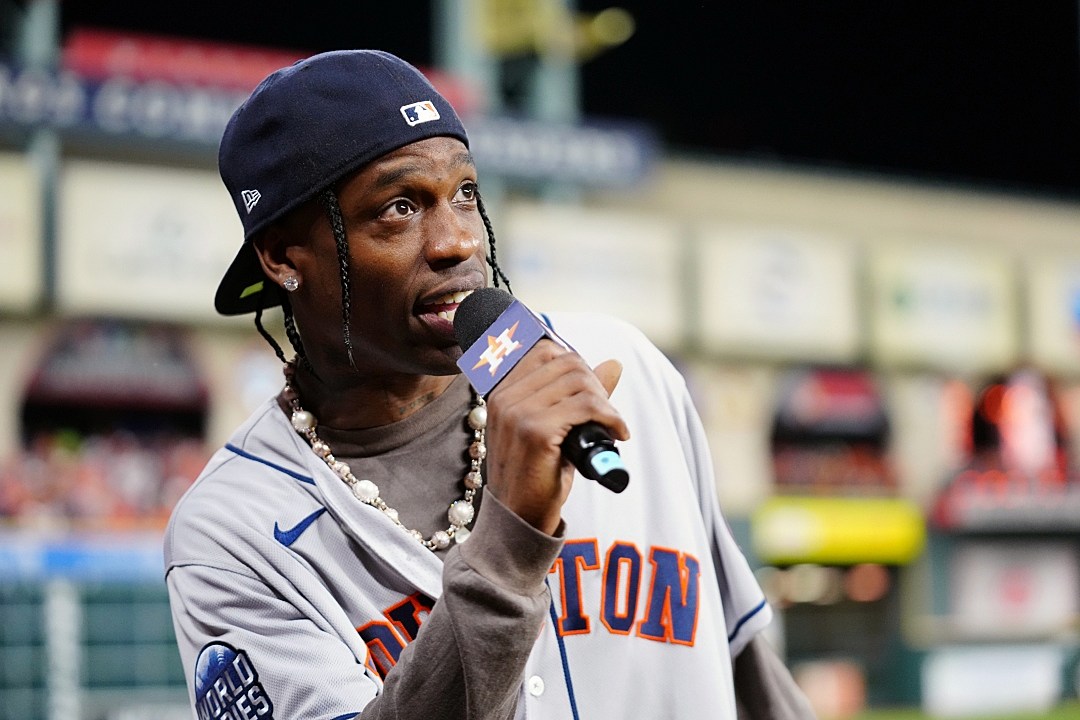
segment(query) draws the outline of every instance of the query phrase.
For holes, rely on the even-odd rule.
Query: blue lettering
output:
[[[605,562],[602,607],[602,622],[614,634],[629,634],[636,617],[639,592],[642,557],[636,547],[628,543],[616,542],[609,548]]]
[[[407,643],[415,639],[422,622],[421,615],[429,613],[433,607],[434,601],[430,598],[421,594],[416,594],[406,598],[399,604],[391,607],[384,613],[399,631]]]
[[[396,663],[405,645],[388,623],[376,621],[357,629],[369,650],[369,656],[374,666],[373,669],[384,679],[390,670]]]
[[[700,573],[699,562],[690,555],[663,548],[653,548],[650,553],[650,562],[654,568],[646,619],[641,622],[638,628],[639,636],[657,641],[688,645],[694,645],[698,612],[698,589]]]
[[[559,634],[564,635],[582,634],[590,632],[590,619],[583,611],[581,579],[581,570],[599,570],[597,540],[583,540],[567,541],[550,571],[559,571],[560,581],[562,615],[559,621]]]

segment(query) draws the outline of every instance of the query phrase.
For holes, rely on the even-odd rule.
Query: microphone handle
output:
[[[628,485],[629,477],[614,442],[606,429],[598,423],[590,421],[571,428],[560,447],[563,454],[578,470],[585,477],[593,480],[615,493],[621,493]]]

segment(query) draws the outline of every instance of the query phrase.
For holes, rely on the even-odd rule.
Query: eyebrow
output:
[[[414,164],[410,164],[387,170],[377,175],[373,182],[373,188],[381,188],[393,185],[410,175],[422,174],[426,171]],[[475,163],[471,152],[466,151],[455,154],[451,159],[451,168],[455,169],[465,166],[475,167]]]

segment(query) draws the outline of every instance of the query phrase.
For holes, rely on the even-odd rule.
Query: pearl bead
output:
[[[469,411],[468,420],[469,425],[472,429],[477,430],[486,428],[487,418],[487,411],[485,406],[478,406]]]
[[[305,410],[297,410],[292,413],[291,420],[293,426],[297,431],[301,432],[315,428],[316,422],[314,416],[309,412]]]
[[[486,455],[486,447],[483,441],[487,420],[487,412],[482,398],[476,397],[477,405],[472,408],[467,417],[468,424],[474,430],[475,440],[469,445],[469,455],[472,459],[472,469],[463,477],[466,488],[465,498],[455,502],[449,507],[448,514],[450,528],[437,531],[427,541],[419,530],[406,528],[400,521],[398,511],[388,506],[381,498],[378,486],[370,480],[357,480],[347,463],[336,459],[330,447],[314,432],[318,422],[314,415],[300,407],[298,395],[291,381],[295,368],[290,362],[285,369],[287,381],[283,396],[293,407],[290,419],[292,425],[297,432],[306,437],[313,451],[344,481],[349,485],[355,497],[381,511],[392,521],[406,530],[409,535],[426,547],[433,550],[445,549],[453,542],[463,543],[471,534],[466,526],[473,521],[476,511],[472,503],[473,494],[484,485],[480,465]]]
[[[463,500],[458,500],[451,505],[448,512],[448,517],[451,523],[458,526],[464,526],[472,522],[476,511],[470,502]]]
[[[376,484],[368,480],[361,480],[353,485],[352,489],[354,496],[364,502],[369,502],[375,500],[379,495],[379,489]]]

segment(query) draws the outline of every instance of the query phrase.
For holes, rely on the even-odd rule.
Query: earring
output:
[[[291,275],[283,281],[283,286],[285,290],[289,292],[293,292],[297,290],[299,286],[299,280],[295,276]]]

